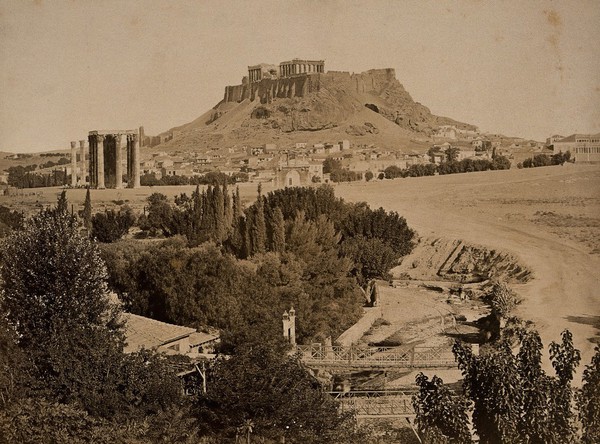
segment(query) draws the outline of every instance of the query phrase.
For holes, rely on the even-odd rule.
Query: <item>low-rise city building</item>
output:
[[[600,133],[595,134],[573,134],[558,140],[553,140],[553,153],[565,152],[569,151],[571,154],[571,158],[576,162],[586,162],[593,163],[600,162]]]

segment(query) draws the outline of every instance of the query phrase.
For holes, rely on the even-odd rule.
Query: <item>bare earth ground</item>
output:
[[[559,340],[561,331],[567,328],[573,333],[575,344],[582,352],[582,363],[589,364],[595,343],[600,340],[600,212],[600,166],[570,165],[563,166],[403,179],[388,181],[337,185],[335,194],[349,201],[365,201],[374,206],[396,211],[407,219],[408,224],[422,236],[440,236],[508,251],[533,270],[534,278],[528,282],[514,287],[524,299],[516,314],[535,322],[546,348],[552,340]]]

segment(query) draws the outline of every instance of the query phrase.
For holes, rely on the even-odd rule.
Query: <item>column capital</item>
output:
[[[71,149],[75,149],[76,147],[76,141],[72,141],[70,142],[71,148]]]
[[[80,140],[79,142],[80,148],[84,148],[85,146],[85,140]]]
[[[96,137],[97,142],[100,143],[104,141],[105,136],[100,134],[97,134]]]

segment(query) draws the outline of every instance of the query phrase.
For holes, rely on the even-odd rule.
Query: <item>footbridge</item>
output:
[[[455,368],[456,362],[449,343],[434,347],[426,347],[422,346],[402,347],[353,346],[335,346],[318,344],[304,345],[296,345],[296,351],[303,362],[310,367],[339,367],[365,369],[398,369]]]
[[[412,418],[416,416],[412,403],[412,394],[401,390],[381,390],[379,391],[359,391],[337,392],[329,392],[333,397],[339,401],[341,410],[345,412],[349,412],[355,415],[356,419]]]

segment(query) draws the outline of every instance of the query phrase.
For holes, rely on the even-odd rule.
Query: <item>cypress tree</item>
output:
[[[201,194],[199,189],[199,185],[197,185],[196,190],[192,194],[192,201],[189,217],[188,221],[189,223],[189,230],[187,235],[188,239],[188,243],[193,247],[199,243],[202,219],[202,199]]]
[[[251,251],[252,255],[266,252],[266,244],[267,238],[263,196],[261,192],[262,188],[259,183],[257,201],[255,205],[254,219],[252,225],[251,232],[252,242],[251,240],[252,247]]]
[[[282,253],[285,251],[285,224],[282,211],[279,207],[276,207],[273,213],[271,230],[272,232],[272,245],[271,247],[272,251]]]
[[[246,213],[246,217],[239,218],[242,223],[240,226],[240,232],[243,233],[243,243],[244,247],[242,256],[246,258],[251,256],[253,253],[253,236],[252,229],[254,221],[254,212],[251,206]]]
[[[226,229],[226,237],[230,235],[232,230],[233,220],[233,212],[231,199],[227,185],[226,180],[223,186],[223,198],[224,214],[224,218]]]
[[[233,216],[234,220],[238,220],[243,214],[240,195],[239,187],[236,187],[236,191],[233,198]]]
[[[68,211],[68,203],[66,195],[66,190],[63,190],[60,195],[57,202],[57,206],[56,210],[61,213],[67,213]]]
[[[212,197],[212,201],[214,224],[214,228],[213,232],[212,237],[217,243],[221,243],[225,239],[226,230],[224,214],[224,201],[222,192],[219,184],[216,184],[213,190]]]
[[[213,193],[213,188],[209,185],[202,195],[203,209],[202,226],[202,230],[207,234],[205,235],[210,235],[214,227],[214,206],[212,205]]]
[[[88,186],[87,190],[82,213],[83,224],[86,229],[90,232],[92,225],[92,210],[90,190]]]
[[[230,235],[229,244],[234,253],[240,258],[245,257],[246,251],[245,239],[246,229],[241,204],[239,190],[239,186],[233,194],[231,237]]]

